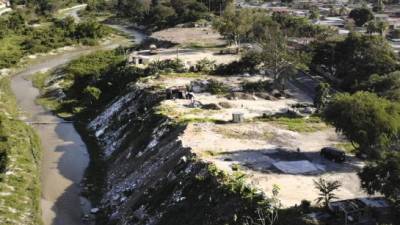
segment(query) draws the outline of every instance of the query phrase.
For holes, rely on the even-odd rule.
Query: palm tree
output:
[[[336,195],[333,192],[340,188],[341,187],[341,183],[338,181],[328,181],[322,178],[318,179],[320,180],[314,180],[314,184],[315,188],[319,190],[319,196],[321,196],[316,199],[316,201],[319,205],[322,202],[325,207],[327,207],[331,200],[336,199],[337,199]]]

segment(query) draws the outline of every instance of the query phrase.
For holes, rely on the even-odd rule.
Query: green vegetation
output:
[[[269,115],[271,116],[265,115],[266,116],[256,118],[256,120],[259,120],[273,123],[283,127],[289,130],[297,132],[315,132],[327,128],[327,126],[321,119],[321,118],[315,115],[308,117],[299,117],[293,116],[286,114],[277,114],[273,115]]]
[[[184,0],[152,1],[126,0],[120,0],[116,1],[97,1],[99,3],[91,3],[96,1],[89,1],[89,5],[88,9],[89,13],[94,13],[100,10],[107,10],[115,13],[119,17],[127,18],[133,23],[134,23],[146,26],[148,30],[158,30],[184,23],[193,23],[197,21],[208,20],[212,17],[213,11],[218,11],[225,7],[226,1],[224,0],[220,2],[205,2],[194,0]]]
[[[339,94],[334,97],[332,101],[328,104],[323,113],[324,120],[336,127],[337,130],[342,132],[350,141],[358,145],[357,152],[360,154],[365,154],[371,158],[379,158],[392,144],[396,143],[400,128],[400,105],[385,99],[379,97],[373,93],[363,92],[358,92],[352,95],[348,94]]]
[[[391,152],[386,154],[383,158],[369,164],[365,167],[362,170],[359,174],[361,180],[361,184],[364,189],[370,194],[380,193],[386,196],[389,200],[393,202],[395,206],[398,214],[400,211],[400,197],[398,194],[400,190],[399,184],[400,182],[400,152]]]
[[[187,72],[187,71],[184,64],[182,60],[178,59],[173,59],[175,60],[170,60],[154,61],[149,64],[147,69],[147,73],[149,74],[176,73],[183,73]]]
[[[218,95],[225,94],[229,91],[229,87],[225,84],[216,80],[211,79],[210,81],[209,79],[209,85],[208,83],[207,91],[211,93],[211,94]]]
[[[271,140],[274,136],[274,134],[268,131],[264,130],[257,131],[255,130],[249,130],[235,129],[231,127],[217,126],[214,129],[216,133],[220,134],[227,138],[238,139],[252,139],[267,140]]]
[[[352,18],[357,26],[361,26],[363,25],[374,18],[373,12],[369,9],[365,7],[361,8],[356,8],[351,11],[349,15],[350,18]]]
[[[319,178],[319,180],[314,180],[314,185],[316,189],[320,192],[319,195],[319,196],[316,201],[317,201],[318,204],[323,204],[323,206],[327,208],[329,203],[333,200],[338,198],[337,197],[337,196],[333,193],[341,187],[341,183],[338,181],[328,181],[322,178]]]
[[[228,64],[221,64],[217,66],[214,72],[214,74],[221,75],[225,75],[240,74],[247,73],[254,74],[258,72],[260,68],[260,64],[262,63],[262,55],[256,52],[250,51],[242,55],[240,60],[238,61],[234,61]]]
[[[385,21],[380,21],[382,20],[376,21],[377,20],[374,20],[370,21],[366,24],[367,32],[368,33],[372,35],[374,33],[378,33],[383,36],[384,36],[386,31],[389,27],[389,24]]]
[[[222,16],[214,20],[214,26],[223,36],[236,45],[239,45],[243,42],[256,41],[268,34],[274,35],[271,31],[281,30],[284,36],[297,37],[307,37],[328,36],[333,32],[328,28],[312,24],[307,18],[297,17],[278,13],[274,13],[271,17],[265,11],[256,9],[248,9],[248,8],[237,10],[235,4],[231,3],[226,7]]]
[[[155,107],[155,113],[169,118],[173,120],[174,123],[183,125],[189,123],[204,123],[208,122],[213,123],[223,123],[224,121],[208,117],[204,115],[198,115],[209,112],[209,110],[198,109],[196,108],[191,109],[188,111],[180,111],[170,105],[162,104]]]
[[[269,92],[273,90],[273,85],[272,81],[268,80],[263,81],[253,82],[246,81],[242,83],[242,87],[244,91],[249,92]]]
[[[323,39],[330,36],[334,35],[334,31],[331,28],[323,26],[315,25],[306,18],[302,17],[298,17],[290,15],[279,13],[273,13],[272,19],[278,23],[283,33],[288,36],[293,37],[314,37],[319,39]]]
[[[328,41],[315,43],[313,47],[313,57],[310,63],[310,68],[313,73],[320,74],[327,76],[332,80],[336,81],[334,85],[345,91],[355,92],[361,88],[359,85],[369,79],[371,75],[375,74],[384,75],[395,71],[399,65],[396,55],[393,50],[385,40],[379,36],[368,36],[357,34],[350,34],[344,41]]]
[[[344,150],[346,153],[353,154],[357,153],[357,150],[358,146],[356,145],[351,144],[353,143],[348,142],[345,142],[341,143],[335,144],[335,147],[339,149]]]
[[[52,73],[62,74],[62,79],[57,81],[62,88],[66,96],[61,100],[51,94],[50,90],[48,94],[45,88],[45,84],[48,74],[38,74],[34,76],[33,82],[36,87],[42,90],[42,95],[38,102],[45,105],[50,109],[59,114],[70,115],[78,112],[95,111],[96,107],[106,103],[123,91],[125,87],[129,84],[129,80],[133,81],[137,79],[134,68],[125,67],[125,60],[123,54],[118,50],[113,51],[100,51],[80,58],[72,61],[62,68]]]
[[[216,61],[214,60],[212,60],[205,58],[204,59],[197,61],[195,66],[197,71],[200,72],[207,73],[207,74],[214,70],[214,69],[216,65]]]
[[[38,73],[33,76],[32,75],[32,80],[33,86],[40,90],[43,90],[45,88],[46,84],[46,80],[49,76],[50,74],[47,72],[43,73]]]
[[[45,85],[46,75],[42,74],[37,74],[33,80],[35,85],[42,90],[42,96],[37,101],[53,110],[59,115],[68,116],[81,113],[88,115],[95,113],[117,96],[123,93],[130,84],[140,79],[144,81],[146,76],[165,74],[162,76],[172,76],[195,77],[199,74],[188,73],[184,66],[180,60],[169,60],[152,62],[148,67],[144,69],[133,67],[127,65],[123,48],[110,51],[100,51],[84,56],[72,61],[63,67],[52,72],[51,76],[58,75],[59,79],[55,81],[60,85],[65,96],[61,99],[55,96],[52,91],[46,90]]]
[[[0,117],[0,178],[0,221],[4,224],[19,224],[36,225],[41,224],[40,207],[39,208],[40,196],[40,179],[39,172],[41,157],[41,151],[40,142],[38,137],[30,126],[17,119],[19,114],[15,99],[10,90],[8,77],[0,79],[0,106],[1,110]]]
[[[396,71],[386,75],[381,75],[375,74],[371,75],[369,79],[365,81],[360,84],[360,89],[366,91],[372,92],[377,94],[378,96],[387,98],[388,99],[393,101],[397,101],[400,100],[400,71]]]
[[[274,218],[274,224],[279,225],[286,225],[290,224],[303,225],[310,224],[302,219],[302,213],[300,209],[296,207],[285,209],[280,208],[279,194],[279,187],[275,185],[271,184],[273,187],[273,192],[267,197],[263,196],[260,191],[251,187],[245,183],[245,177],[246,175],[239,171],[236,171],[231,174],[228,174],[221,170],[219,170],[214,164],[208,164],[207,168],[209,174],[202,176],[197,176],[198,181],[204,184],[214,185],[216,181],[218,183],[218,187],[212,189],[214,194],[219,194],[220,197],[215,196],[214,198],[221,198],[221,196],[228,197],[230,203],[233,199],[236,203],[228,207],[231,208],[235,205],[236,210],[232,212],[232,210],[225,210],[223,214],[229,213],[233,213],[235,214],[228,224],[252,224],[251,220],[256,221],[259,219],[259,215],[262,214],[266,217],[260,218],[267,220],[267,217]]]
[[[19,62],[23,55],[23,52],[20,45],[22,41],[21,37],[17,35],[11,35],[6,37],[5,37],[0,40],[1,43],[0,48],[0,68],[5,68],[11,66],[9,65],[14,65]]]
[[[319,111],[323,109],[325,107],[329,100],[330,94],[330,85],[327,83],[320,83],[316,88],[316,94],[314,98],[314,105],[317,109]]]
[[[80,44],[95,45],[98,40],[106,36],[111,30],[93,20],[90,20],[77,24],[71,16],[61,20],[55,18],[48,24],[44,24],[36,28],[27,25],[27,21],[24,14],[20,11],[16,11],[9,15],[0,17],[0,43],[2,43],[0,47],[0,69],[14,66],[19,62],[22,57],[31,54],[48,52],[54,49],[69,45]]]
[[[65,8],[73,5],[78,3],[83,1],[79,0],[11,0],[10,2],[13,7],[18,7],[16,6],[24,5],[27,12],[30,13],[35,13],[36,16],[41,16],[48,17],[53,13],[62,8]]]

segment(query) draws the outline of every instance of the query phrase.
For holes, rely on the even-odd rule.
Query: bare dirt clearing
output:
[[[231,62],[239,59],[240,57],[239,55],[229,54],[220,54],[216,51],[205,49],[183,48],[170,48],[166,49],[159,49],[157,55],[152,55],[146,56],[153,61],[159,61],[175,59],[179,59],[188,64],[189,65],[195,65],[199,61],[206,58],[207,59],[215,61],[215,63],[220,64],[227,64]]]
[[[311,118],[279,120],[270,120],[257,119],[264,114],[272,114],[286,112],[293,104],[306,102],[310,103],[310,99],[295,87],[290,87],[288,91],[294,97],[271,100],[256,97],[249,99],[229,99],[224,95],[214,95],[207,93],[200,93],[195,95],[195,100],[205,104],[214,104],[219,105],[223,102],[230,106],[226,108],[222,107],[216,110],[191,107],[191,101],[186,99],[164,100],[159,108],[160,112],[178,121],[189,121],[189,125],[181,137],[183,144],[187,147],[191,147],[196,154],[206,161],[214,163],[218,168],[230,173],[238,170],[246,174],[247,182],[268,194],[272,191],[272,186],[276,184],[281,188],[280,195],[283,205],[288,207],[299,203],[304,199],[314,201],[318,196],[318,192],[314,187],[313,181],[321,177],[342,182],[343,186],[337,191],[337,196],[342,199],[366,196],[360,187],[357,172],[364,164],[350,155],[344,164],[338,164],[327,160],[321,157],[319,152],[322,147],[339,145],[347,142],[343,137],[335,132],[334,128],[328,126],[319,120]],[[196,79],[206,79],[213,78],[236,87],[246,79],[253,81],[266,78],[260,77],[229,77],[229,78],[200,75],[192,77],[180,77],[176,75],[165,75],[146,84],[148,85],[166,85],[163,87],[184,86]],[[242,112],[246,119],[244,123],[230,123],[234,112]],[[289,168],[290,172],[284,172],[278,168]]]
[[[226,45],[226,41],[222,39],[221,35],[210,27],[202,27],[200,28],[173,28],[167,29],[153,33],[152,37],[158,39],[175,43],[182,45],[189,46],[187,45],[192,45],[200,47],[210,47],[221,46]]]

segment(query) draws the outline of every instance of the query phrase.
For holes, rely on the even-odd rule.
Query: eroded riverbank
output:
[[[13,77],[11,84],[12,89],[17,99],[19,105],[26,116],[25,120],[31,122],[44,124],[32,124],[42,140],[43,150],[43,155],[41,169],[42,194],[41,203],[44,224],[81,224],[82,211],[79,185],[89,161],[86,147],[72,123],[64,123],[65,121],[53,115],[52,113],[35,103],[36,99],[40,94],[38,90],[32,86],[32,83],[29,78],[35,73],[61,65],[90,51],[86,50],[63,54],[55,57],[50,60],[39,63],[26,69]]]
[[[89,162],[89,157],[87,149],[79,134],[72,123],[68,123],[54,115],[48,110],[36,104],[36,99],[40,94],[38,90],[32,85],[31,76],[39,72],[50,70],[67,63],[74,59],[97,50],[102,50],[113,49],[121,45],[128,45],[132,43],[132,40],[120,40],[116,41],[112,39],[107,41],[98,47],[82,47],[56,55],[43,57],[17,74],[13,76],[11,86],[19,105],[25,116],[23,120],[31,123],[39,135],[44,149],[41,170],[42,194],[41,202],[43,221],[45,225],[69,225],[82,224],[82,216],[88,213],[91,207],[88,201],[81,196],[81,191],[80,184],[84,175]],[[143,36],[141,33],[137,39],[141,41]],[[138,34],[135,30],[134,34]]]

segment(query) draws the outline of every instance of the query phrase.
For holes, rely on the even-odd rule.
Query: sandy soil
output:
[[[197,49],[183,48],[185,49],[177,48],[171,48],[167,49],[159,49],[158,54],[148,56],[153,60],[151,61],[160,60],[174,59],[178,58],[184,62],[188,65],[195,65],[197,61],[201,60],[206,58],[210,60],[214,60],[218,64],[227,64],[240,58],[240,55],[228,54],[218,54],[218,52],[211,50],[201,49]]]
[[[331,180],[340,180],[343,185],[337,193],[338,197],[344,199],[367,195],[360,190],[358,177],[356,173],[363,163],[353,158],[344,164],[339,164],[328,161],[319,156],[319,149],[326,146],[332,146],[343,141],[342,137],[336,134],[333,128],[323,130],[311,133],[301,133],[285,130],[265,122],[250,122],[252,123],[218,125],[209,123],[198,123],[190,124],[182,137],[182,141],[185,146],[190,147],[202,158],[217,165],[217,167],[229,173],[233,172],[232,165],[241,165],[241,171],[247,175],[247,182],[262,190],[268,195],[272,190],[274,183],[280,187],[280,198],[283,205],[288,207],[299,203],[304,199],[312,201],[318,197],[318,192],[313,187],[313,181],[321,177]],[[294,161],[297,160],[306,160],[323,169],[315,174],[285,174],[273,167],[273,163],[281,161]],[[301,153],[296,153],[299,146]]]
[[[250,119],[266,113],[273,113],[286,111],[292,104],[300,102],[311,102],[310,97],[291,85],[288,92],[294,97],[275,100],[268,100],[255,97],[250,100],[231,100],[224,97],[204,93],[196,94],[195,99],[203,104],[228,102],[231,108],[223,108],[219,110],[205,110],[188,107],[190,100],[180,99],[163,101],[161,106],[168,110],[168,115],[175,118],[216,119],[226,121],[231,121],[233,112],[243,112],[247,122],[239,124],[229,123],[218,124],[203,122],[190,123],[181,138],[183,144],[187,147],[191,147],[195,153],[205,160],[214,163],[219,168],[229,173],[233,172],[232,165],[240,165],[240,170],[246,174],[248,183],[263,191],[268,195],[272,190],[273,185],[276,184],[281,188],[280,195],[283,205],[288,207],[299,203],[304,199],[314,201],[318,196],[318,192],[314,187],[313,181],[321,177],[331,180],[339,180],[343,185],[337,192],[337,196],[342,199],[366,196],[360,187],[357,172],[364,164],[350,155],[345,164],[338,164],[327,160],[321,157],[319,152],[322,147],[333,146],[346,141],[341,135],[337,134],[333,128],[323,124],[320,129],[312,132],[297,132],[289,130],[284,127],[272,122],[264,122]],[[307,160],[319,170],[306,174],[286,174],[278,170],[273,164],[277,162],[296,161]],[[163,78],[157,81],[169,87],[174,86],[184,86],[195,78]],[[241,77],[221,78],[214,78],[220,81],[235,85],[246,79],[264,79],[261,77],[245,78]],[[201,79],[211,78],[206,76]],[[299,147],[300,153],[296,152]]]
[[[205,46],[215,46],[222,45],[226,44],[221,35],[210,27],[206,27],[204,28],[173,28],[167,29],[153,33],[152,37],[163,40],[183,45],[195,44],[199,44]]]

